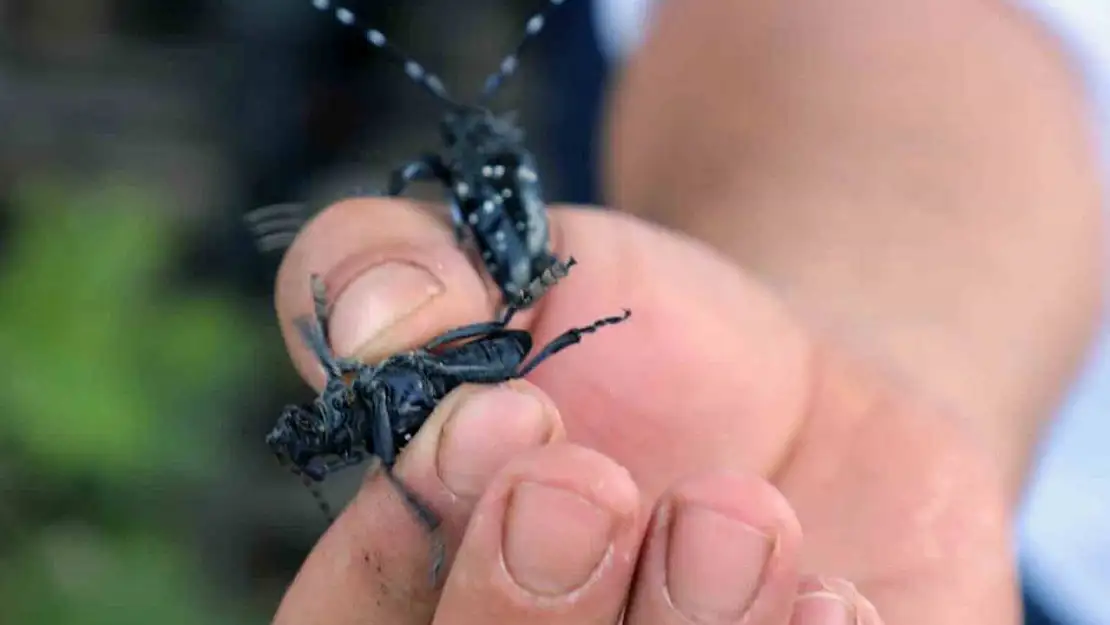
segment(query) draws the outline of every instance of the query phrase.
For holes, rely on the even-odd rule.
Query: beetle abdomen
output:
[[[487,159],[481,170],[481,177],[476,193],[472,193],[461,206],[484,265],[507,299],[513,300],[555,261],[550,252],[549,231],[545,206],[531,156],[526,153],[503,152]]]

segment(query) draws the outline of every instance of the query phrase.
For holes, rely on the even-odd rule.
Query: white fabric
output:
[[[1043,445],[1041,460],[1027,493],[1019,529],[1019,547],[1024,571],[1040,599],[1056,614],[1067,619],[1070,625],[1110,625],[1110,313],[1100,340],[1096,345],[1089,364]],[[1105,179],[1110,183],[1110,3],[1105,0],[1026,0],[1023,4],[1039,16],[1062,40],[1083,72],[1094,103],[1097,127],[1106,155]],[[651,0],[595,0],[595,28],[602,51],[618,62],[638,46],[650,18]]]
[[[1027,494],[1019,537],[1019,545],[1026,575],[1047,606],[1068,617],[1076,625],[1110,625],[1110,311],[1104,331],[1087,368],[1045,442],[1042,457]],[[1028,0],[1024,3],[1059,35],[1083,73],[1094,104],[1094,114],[1104,155],[1104,180],[1110,184],[1110,4],[1102,0]]]

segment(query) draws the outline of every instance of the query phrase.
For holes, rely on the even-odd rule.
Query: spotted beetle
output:
[[[566,0],[547,0],[547,5],[527,21],[523,38],[487,79],[476,104],[465,104],[452,98],[441,80],[388,40],[381,31],[361,25],[352,11],[335,5],[331,0],[311,0],[316,9],[332,12],[339,23],[363,30],[366,41],[403,66],[407,76],[444,104],[447,109],[439,125],[444,153],[427,153],[392,170],[385,196],[400,197],[412,181],[435,180],[444,187],[449,198],[455,239],[461,245],[471,242],[507,304],[524,310],[537,300],[532,285],[557,281],[566,270],[552,252],[547,213],[534,156],[524,147],[524,131],[515,124],[515,113],[497,115],[486,105],[518,67],[518,57],[525,44],[541,32],[552,12]],[[286,247],[307,217],[298,205],[282,204],[254,210],[247,219],[264,250]]]
[[[495,384],[522,378],[553,355],[581,341],[583,335],[626,321],[632,313],[626,308],[622,315],[602,318],[589,325],[568,330],[543,347],[533,358],[526,360],[534,345],[530,332],[506,327],[518,308],[510,304],[501,320],[468,325],[446,332],[416,350],[391,356],[373,366],[351,359],[337,358],[330,349],[327,331],[328,305],[323,282],[314,275],[311,280],[316,318],[300,317],[293,321],[300,336],[326,370],[326,386],[311,404],[287,406],[265,440],[280,460],[302,477],[331,521],[331,511],[313,482],[322,482],[328,474],[360,463],[368,456],[377,457],[386,475],[433,538],[431,584],[437,585],[445,557],[438,516],[392,473],[396,458],[424,424],[438,403],[451,391],[463,384]],[[534,287],[538,297],[550,285]]]

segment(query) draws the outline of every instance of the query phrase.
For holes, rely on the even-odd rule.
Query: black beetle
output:
[[[524,147],[524,132],[515,124],[515,113],[496,115],[486,105],[506,79],[515,72],[522,47],[542,30],[552,11],[566,0],[547,0],[547,5],[527,21],[525,33],[513,52],[502,60],[497,71],[488,77],[476,104],[463,104],[451,98],[441,80],[389,41],[381,31],[360,25],[354,13],[327,0],[312,0],[316,9],[331,11],[340,23],[363,30],[368,43],[382,50],[403,67],[407,75],[448,107],[439,127],[445,152],[427,153],[392,171],[385,196],[399,197],[413,180],[435,180],[447,190],[451,205],[451,213],[456,239],[461,246],[470,240],[507,304],[523,309],[533,305],[535,298],[528,288],[543,276],[545,282],[557,279],[561,266],[552,252],[547,213],[534,156]],[[286,247],[307,217],[304,210],[296,204],[279,204],[254,210],[246,217],[261,247],[267,251]]]
[[[436,584],[444,558],[442,541],[438,534],[439,518],[391,473],[398,454],[418,432],[439,402],[451,391],[463,384],[495,384],[523,377],[554,354],[580,341],[583,335],[627,320],[632,313],[626,309],[622,315],[600,319],[588,326],[570,329],[547,344],[531,360],[526,360],[534,345],[530,332],[506,327],[518,309],[510,304],[501,320],[472,324],[446,332],[416,350],[391,356],[374,366],[334,356],[327,341],[327,303],[323,283],[316,275],[311,279],[316,318],[299,317],[294,322],[301,337],[322,364],[328,377],[325,388],[311,404],[287,406],[266,440],[279,459],[310,480],[318,482],[334,471],[358,464],[368,456],[378,457],[386,474],[433,537],[432,584]],[[331,515],[321,498],[324,511]],[[575,264],[570,258],[565,266]]]

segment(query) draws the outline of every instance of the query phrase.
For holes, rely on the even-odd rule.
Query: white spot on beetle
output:
[[[336,11],[336,16],[339,21],[344,24],[349,25],[354,22],[354,14],[347,9],[343,8],[338,8]]]
[[[435,74],[427,76],[424,83],[434,92],[438,95],[446,95],[446,90],[442,82]]]
[[[528,21],[526,28],[526,32],[530,35],[535,35],[544,27],[544,16],[541,14],[537,14]]]
[[[531,281],[530,269],[531,265],[529,259],[525,257],[521,257],[513,265],[511,273],[511,280],[518,284],[529,284]]]
[[[386,41],[386,38],[383,33],[375,29],[369,29],[366,33],[366,38],[368,42],[377,47],[381,47],[385,45]]]

